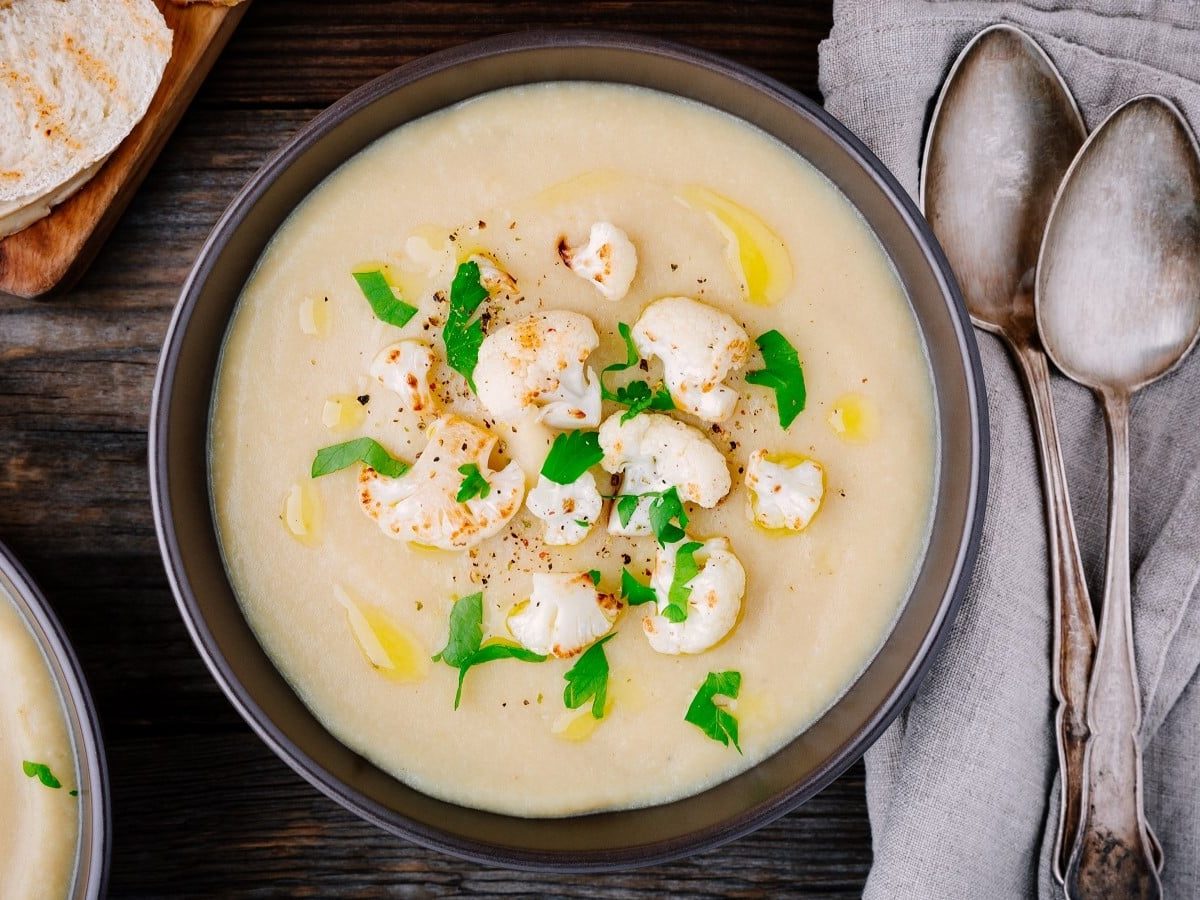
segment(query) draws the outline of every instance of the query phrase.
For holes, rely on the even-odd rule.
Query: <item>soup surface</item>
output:
[[[667,802],[733,776],[782,746],[829,707],[870,660],[897,614],[924,547],[934,485],[936,429],[928,364],[908,302],[877,240],[841,194],[810,165],[770,137],[723,113],[659,93],[615,85],[550,83],[494,92],[403,126],[374,143],[325,180],[289,217],[248,279],[228,333],[214,396],[210,440],[211,491],[225,563],[247,619],[272,660],[315,714],[347,745],[421,791],[461,804],[523,816],[555,816]],[[500,532],[467,550],[436,550],[395,539],[363,512],[357,466],[310,478],[317,450],[366,435],[409,464],[424,450],[434,412],[418,411],[370,374],[379,350],[407,337],[426,341],[439,356],[432,375],[436,403],[498,436],[493,468],[515,459],[532,488],[557,430],[530,416],[491,416],[446,359],[447,288],[464,259],[492,262],[516,284],[493,292],[481,307],[487,333],[539,311],[568,310],[588,316],[600,338],[587,363],[596,371],[627,359],[617,323],[633,325],[652,300],[683,295],[731,315],[752,340],[774,328],[798,351],[807,387],[806,407],[785,430],[772,386],[747,382],[747,373],[767,367],[757,348],[725,381],[738,394],[734,415],[716,424],[672,411],[723,456],[733,487],[712,509],[687,503],[687,537],[724,537],[745,571],[745,589],[734,629],[702,653],[657,653],[642,629],[649,605],[626,605],[604,647],[607,701],[566,708],[566,675],[581,659],[498,659],[470,669],[456,710],[457,669],[432,657],[447,645],[454,601],[481,591],[484,637],[513,641],[508,618],[529,597],[534,573],[595,573],[601,590],[618,595],[624,569],[644,585],[656,566],[656,539],[609,534],[609,511],[577,546],[546,545],[543,525],[524,505]],[[764,529],[749,514],[745,469],[757,449],[787,464],[809,457],[824,466],[824,498],[810,525],[799,532]],[[611,301],[567,264],[597,221],[618,225],[636,248],[636,273],[625,297]],[[376,270],[417,312],[402,328],[380,321],[351,273]],[[709,704],[707,726],[684,718],[710,673],[739,672],[740,691]],[[603,376],[610,389],[637,375],[657,389],[663,364],[654,360]],[[598,466],[592,469],[604,495],[621,493],[619,480]],[[736,720],[736,742],[712,724]],[[606,399],[604,419],[623,410]]]
[[[4,587],[0,584],[0,895],[7,900],[26,900],[68,897],[74,875],[79,831],[79,809],[75,760],[59,693],[42,650]]]

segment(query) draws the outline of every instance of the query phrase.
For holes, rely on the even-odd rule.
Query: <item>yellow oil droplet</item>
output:
[[[536,195],[535,201],[547,205],[571,204],[582,198],[591,197],[611,189],[624,181],[629,181],[629,176],[615,170],[607,169],[600,169],[583,173],[552,185]]]
[[[622,709],[631,713],[640,712],[648,707],[649,698],[643,686],[635,679],[622,678],[618,673],[611,673],[609,678],[608,695],[608,704],[616,703],[620,705]]]
[[[316,543],[319,520],[319,500],[311,485],[307,483],[299,482],[290,487],[284,503],[283,520],[286,528],[291,535],[306,545]]]
[[[604,710],[604,718],[598,719],[593,716],[591,700],[577,710],[566,710],[558,716],[552,727],[552,733],[559,738],[574,742],[580,742],[589,738],[600,724],[610,715],[614,705],[614,700],[611,694],[606,699]]]
[[[788,468],[792,468],[805,462],[809,461],[810,458],[804,455],[792,452],[780,452],[782,453],[766,454],[764,457],[765,460]]]
[[[876,436],[878,429],[878,416],[874,404],[861,394],[849,393],[843,395],[836,400],[826,419],[834,432],[847,441],[856,442],[865,442]]]
[[[782,240],[760,217],[734,201],[701,185],[689,185],[682,192],[682,198],[691,206],[707,212],[725,237],[730,266],[739,274],[745,300],[761,305],[772,305],[780,300],[792,283],[793,275],[792,263],[786,247]]]
[[[747,692],[743,691],[736,700],[729,702],[729,709],[737,718],[741,727],[749,723],[757,730],[765,730],[774,724],[778,718],[778,707],[771,697],[762,693]]]
[[[362,424],[366,417],[366,409],[352,394],[333,395],[325,401],[322,410],[322,424],[331,431],[344,431],[357,428]]]
[[[406,544],[411,550],[422,555],[433,556],[460,556],[459,552],[421,543],[411,541]]]
[[[342,586],[334,585],[335,598],[345,610],[352,634],[364,657],[380,674],[397,681],[411,682],[424,678],[428,667],[428,655],[415,637],[399,626],[383,610],[352,597]]]
[[[298,310],[299,325],[302,333],[312,336],[319,336],[325,334],[328,329],[329,319],[328,300],[325,296],[318,297],[310,296],[303,299],[300,304]]]

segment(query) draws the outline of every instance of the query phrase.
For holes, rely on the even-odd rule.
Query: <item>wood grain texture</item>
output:
[[[462,863],[391,838],[357,819],[306,785],[256,739],[215,686],[189,640],[162,573],[149,506],[145,430],[158,352],[178,290],[207,232],[248,176],[314,113],[361,83],[421,54],[489,34],[547,25],[603,27],[671,38],[732,56],[815,96],[817,44],[829,30],[828,2],[463,3],[256,0],[91,269],[71,292],[39,302],[0,297],[0,533],[38,578],[76,645],[101,712],[113,782],[115,833],[112,896],[389,896],[848,897],[860,895],[871,856],[860,765],[800,810],[755,834],[692,860],[628,873],[593,877],[531,876]]]
[[[185,8],[165,0],[156,0],[172,32],[172,54],[163,73],[163,79],[144,116],[96,174],[71,198],[55,207],[49,215],[23,230],[0,240],[0,292],[30,298],[73,284],[91,262],[141,183],[246,9],[217,7],[203,3]]]

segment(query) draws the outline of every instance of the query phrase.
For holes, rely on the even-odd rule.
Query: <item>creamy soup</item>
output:
[[[340,167],[296,209],[268,247],[245,287],[228,333],[213,402],[210,442],[211,492],[226,566],[247,619],[273,661],[312,711],[343,742],[412,787],[464,805],[524,816],[555,816],[657,804],[697,792],[752,766],[801,732],[842,694],[880,646],[904,599],[925,544],[934,484],[936,432],[929,366],[908,300],[878,242],[847,200],[800,156],[734,117],[656,92],[612,85],[553,83],[494,92],[398,128]],[[605,461],[550,498],[572,512],[554,520],[562,545],[519,496],[536,486],[552,444],[577,419],[599,434]],[[673,400],[621,422],[627,406],[606,398],[598,419],[588,404],[526,391],[539,372],[561,372],[582,396],[604,367],[629,361],[618,323],[632,326],[634,365],[602,375],[606,394],[632,402],[631,380]],[[474,312],[487,334],[470,390],[459,358],[471,311],[451,282],[457,272],[486,296]],[[338,469],[322,448],[371,437],[385,454]],[[499,657],[469,668],[454,706],[463,654],[480,644],[473,614]],[[676,497],[684,500],[686,539],[678,540],[679,516],[662,523]],[[795,359],[802,365],[807,397],[799,414]],[[614,513],[615,495],[651,494]],[[415,467],[381,475],[391,456]],[[569,595],[583,605],[541,615]],[[658,446],[654,473],[639,456]]]
[[[0,584],[0,894],[5,900],[60,899],[70,894],[76,862],[80,824],[75,759],[60,696],[43,651],[5,589]]]

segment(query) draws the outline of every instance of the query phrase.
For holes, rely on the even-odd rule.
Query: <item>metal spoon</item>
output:
[[[1078,820],[1086,730],[1085,703],[1096,637],[1094,620],[1073,525],[1050,388],[1048,363],[1037,334],[1032,293],[1033,271],[1054,194],[1087,133],[1079,111],[1053,63],[1033,40],[1016,28],[1001,24],[979,33],[962,52],[949,73],[933,115],[922,168],[921,195],[923,208],[954,269],[975,325],[1002,337],[1019,363],[1034,414],[1046,498],[1054,607],[1053,685],[1058,704],[1056,729],[1063,798],[1054,860],[1056,876],[1061,882]]]
[[[1099,641],[1089,690],[1082,817],[1065,877],[1068,897],[1161,897],[1151,835],[1143,811],[1140,743],[1141,703],[1133,648],[1129,546],[1129,405],[1132,394],[1174,368],[1194,345],[1200,330],[1200,157],[1194,137],[1176,107],[1163,98],[1144,95],[1115,110],[1086,143],[1065,178],[1050,215],[1037,270],[1037,319],[1043,341],[1054,362],[1071,378],[1095,390],[1105,412],[1109,436],[1110,500],[1106,578]]]

